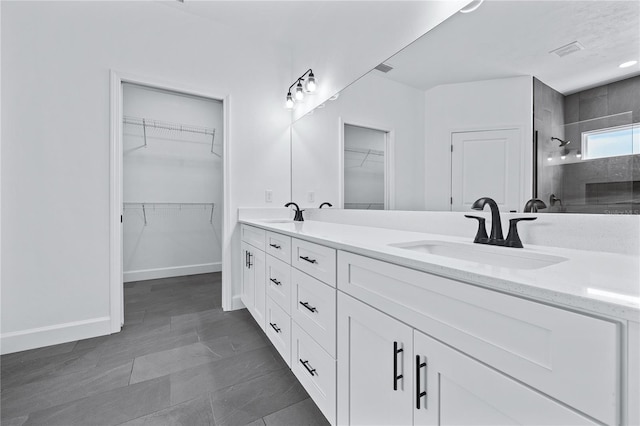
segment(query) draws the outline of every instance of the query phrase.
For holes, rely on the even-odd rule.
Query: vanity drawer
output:
[[[247,225],[241,224],[241,240],[263,251],[265,250],[266,231],[262,229]]]
[[[291,262],[291,237],[285,236],[274,232],[266,231],[266,243],[265,248],[267,253],[275,257],[288,264]]]
[[[309,394],[320,410],[332,425],[336,425],[336,361],[328,354],[294,322],[292,322],[292,362],[291,367],[292,371]]]
[[[290,314],[291,306],[291,266],[269,255],[267,255],[266,264],[266,271],[267,275],[266,280],[267,290],[267,295],[272,299],[288,314]]]
[[[268,296],[266,306],[266,324],[265,333],[283,358],[289,367],[291,367],[291,317]]]
[[[618,424],[620,391],[619,374],[620,347],[619,324],[493,291],[472,285],[353,254],[340,251],[338,255],[338,289],[471,356],[607,424]]]
[[[300,271],[292,269],[291,277],[293,293],[291,311],[293,320],[300,326],[332,356],[336,356],[336,289],[331,287]]]
[[[291,264],[300,270],[334,287],[336,284],[336,250],[334,249],[294,238],[292,241],[292,255]]]

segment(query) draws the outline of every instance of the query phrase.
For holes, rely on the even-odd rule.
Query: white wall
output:
[[[425,92],[425,165],[425,209],[430,210],[449,210],[451,193],[451,133],[458,131],[483,130],[506,128],[521,128],[521,151],[522,155],[521,182],[522,206],[532,195],[532,110],[533,106],[532,93],[532,78],[528,76],[519,77],[437,86]]]
[[[109,71],[113,69],[230,96],[229,134],[231,182],[230,222],[235,225],[237,206],[263,204],[265,188],[273,190],[273,205],[281,205],[289,200],[289,113],[282,108],[283,89],[291,78],[289,53],[282,48],[237,36],[229,37],[224,27],[213,25],[210,21],[152,2],[2,2],[2,10],[2,290],[2,352],[7,352],[109,333]],[[239,254],[238,235],[227,249]],[[233,271],[239,271],[239,256],[234,257]],[[235,291],[238,295],[239,279],[234,278]]]
[[[345,123],[394,132],[395,144],[394,156],[395,170],[395,208],[405,210],[422,209],[424,204],[423,172],[424,110],[424,92],[376,75],[377,71],[368,74],[344,90],[337,100],[327,102],[325,108],[319,109],[295,122],[292,128],[292,198],[306,207],[317,207],[323,200],[337,205],[339,194],[340,167],[339,163],[340,147],[340,118]],[[317,202],[309,203],[306,198],[309,191],[313,191]]]
[[[151,125],[146,128],[146,147],[144,128],[134,124],[123,124],[123,198],[125,202],[123,228],[123,260],[124,282],[215,271],[221,271],[222,247],[223,179],[222,147],[224,138],[223,105],[221,101],[177,94],[124,83],[123,88],[123,116],[145,118]],[[154,129],[152,120],[215,129],[212,148],[212,135]],[[213,217],[211,207],[186,205],[179,206],[162,203],[213,203]],[[149,203],[143,211],[140,201]]]

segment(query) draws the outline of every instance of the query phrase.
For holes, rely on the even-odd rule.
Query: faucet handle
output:
[[[485,220],[486,218],[472,215],[465,215],[466,218],[470,218],[478,220],[478,229],[476,235],[474,239],[474,243],[486,243],[489,239],[486,231]]]
[[[509,230],[505,244],[505,246],[509,247],[518,248],[523,248],[522,243],[518,234],[517,223],[521,221],[532,221],[537,219],[537,217],[526,217],[522,218],[515,218],[509,220]]]

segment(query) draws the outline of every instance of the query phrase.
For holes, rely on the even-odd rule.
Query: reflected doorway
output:
[[[390,132],[383,130],[344,123],[343,164],[343,209],[390,210],[390,173],[389,168]]]

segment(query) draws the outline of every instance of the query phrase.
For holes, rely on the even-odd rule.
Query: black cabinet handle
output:
[[[427,366],[426,359],[424,363],[421,363],[420,359],[420,355],[416,355],[416,408],[421,410],[421,398],[427,394],[426,389],[426,375],[425,378],[425,391],[421,391],[421,375],[420,373],[422,368]]]
[[[310,306],[308,302],[301,302],[303,301],[299,302],[299,303],[310,311],[313,312],[317,312],[317,309],[315,307],[311,306]]]
[[[305,256],[299,256],[299,258],[313,264],[317,264],[318,262],[314,259],[310,259],[309,257]]]
[[[272,247],[276,249],[281,249],[281,246],[276,244],[268,244]]]
[[[248,268],[250,269],[253,264],[251,263],[251,259],[253,255],[252,256],[251,252],[247,252],[248,256]]]
[[[270,323],[271,327],[278,333],[282,332],[281,331],[281,329],[276,326],[278,325],[274,323]]]
[[[277,285],[281,285],[281,282],[273,278],[270,278],[270,281]]]
[[[312,376],[318,375],[314,372],[316,372],[316,369],[312,368],[308,365],[309,361],[307,360],[303,361],[302,359],[299,359],[300,362]]]
[[[394,379],[394,386],[393,384],[394,391],[398,391],[398,380],[402,378],[403,378],[403,374],[398,374],[398,354],[404,351],[403,350],[402,348],[398,348],[398,342],[394,341],[393,357],[394,361],[394,370],[393,374],[394,376],[393,381]]]

